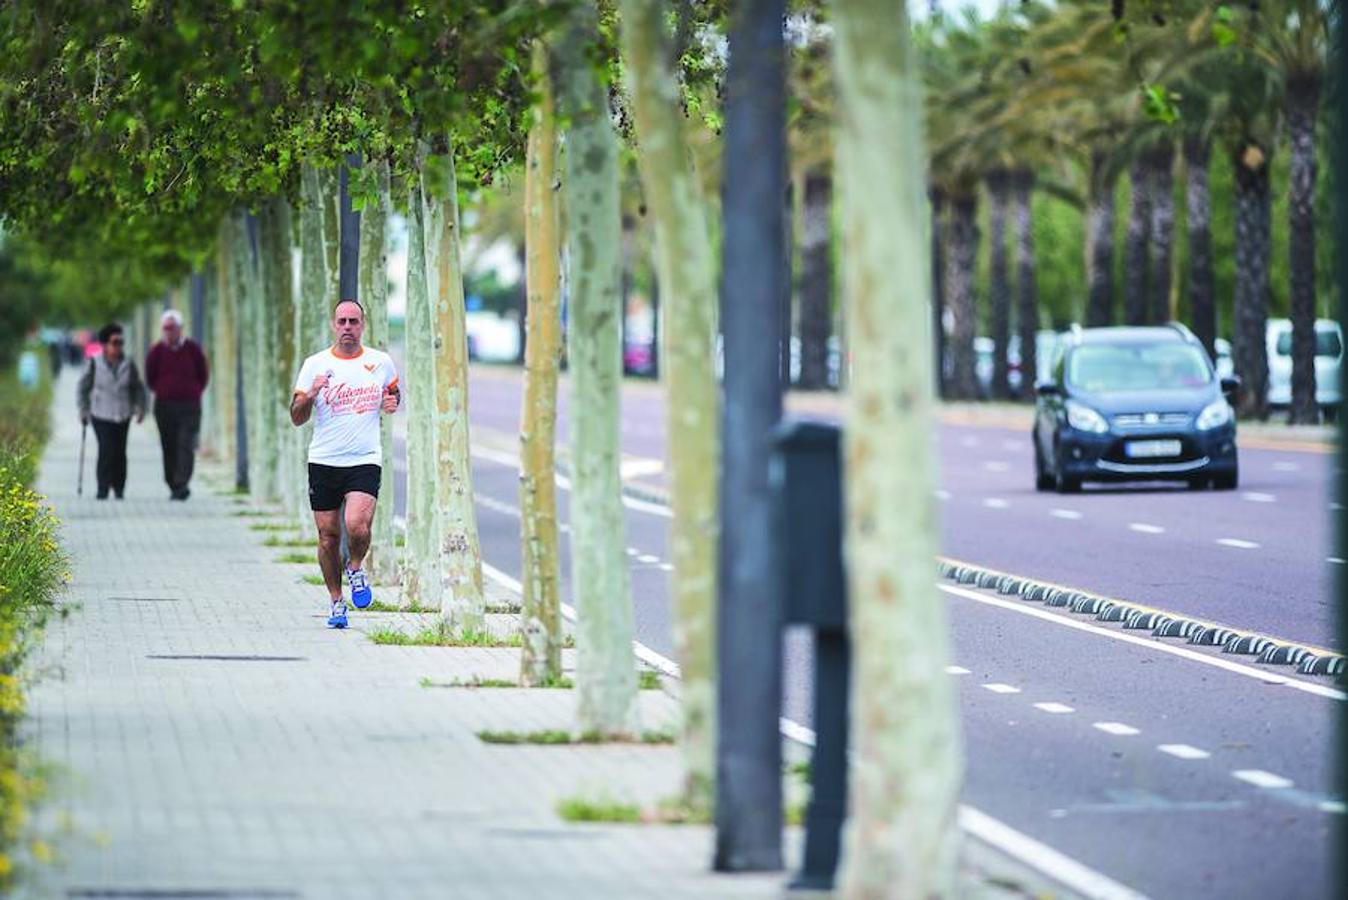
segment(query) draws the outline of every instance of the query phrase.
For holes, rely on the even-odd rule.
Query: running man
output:
[[[340,507],[344,500],[349,560],[346,571],[353,606],[366,609],[372,601],[372,592],[362,564],[370,546],[372,522],[381,479],[380,413],[395,413],[401,401],[397,373],[389,354],[362,345],[364,310],[355,300],[341,300],[332,314],[335,345],[306,359],[298,375],[290,407],[291,423],[301,427],[314,413],[315,423],[307,458],[310,502],[318,532],[318,561],[332,601],[328,628],[347,628],[346,606],[342,593],[340,545]]]

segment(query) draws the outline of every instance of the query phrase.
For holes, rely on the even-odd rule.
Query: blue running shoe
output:
[[[347,570],[348,582],[351,588],[351,601],[356,608],[361,609],[369,607],[372,602],[372,593],[367,575],[362,568]]]
[[[348,624],[345,601],[340,600],[332,602],[331,613],[327,621],[328,628],[342,629],[346,628]]]

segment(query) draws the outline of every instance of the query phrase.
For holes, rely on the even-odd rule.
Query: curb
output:
[[[1149,631],[1154,638],[1182,639],[1195,646],[1221,648],[1222,653],[1251,656],[1258,664],[1294,666],[1299,674],[1332,677],[1339,685],[1348,685],[1348,657],[1323,648],[1284,641],[1274,637],[1232,628],[1184,615],[973,565],[945,557],[937,557],[938,571],[941,577],[965,586],[995,591],[999,594],[1066,610],[1073,614],[1092,617],[1098,622],[1119,624],[1125,630]]]

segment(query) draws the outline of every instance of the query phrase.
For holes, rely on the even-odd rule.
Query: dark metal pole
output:
[[[1337,178],[1334,216],[1340,323],[1348,323],[1348,180]],[[1337,504],[1332,514],[1338,558],[1348,558],[1348,516],[1343,505],[1348,494],[1348,418],[1341,409],[1338,414],[1338,463]],[[1339,89],[1337,107],[1330,112],[1338,140],[1334,142],[1336,161],[1335,171],[1342,172],[1348,160],[1348,97]],[[1339,714],[1337,718],[1337,796],[1348,796],[1348,715]],[[1334,585],[1337,633],[1341,647],[1348,636],[1348,577],[1343,572],[1343,566],[1335,566],[1336,574]],[[1339,850],[1331,854],[1337,870],[1335,884],[1348,884],[1348,827],[1341,816],[1334,816],[1334,844]],[[1348,84],[1348,31],[1340,14],[1337,18],[1334,51],[1330,55],[1337,69],[1339,86]],[[1348,383],[1340,370],[1341,386]]]
[[[360,214],[353,209],[349,188],[349,174],[351,169],[359,168],[361,163],[359,154],[347,154],[345,163],[340,170],[340,205],[341,211],[339,265],[339,299],[358,299],[359,249]]]
[[[725,95],[725,166],[722,184],[723,268],[720,294],[724,366],[723,441],[718,589],[718,717],[715,869],[722,871],[780,870],[782,819],[780,709],[782,688],[780,639],[782,615],[768,479],[771,433],[781,416],[780,348],[785,277],[782,215],[785,178],[783,0],[745,0],[733,6]]]

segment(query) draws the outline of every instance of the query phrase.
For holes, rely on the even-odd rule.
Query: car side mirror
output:
[[[1221,379],[1220,386],[1223,394],[1232,406],[1236,406],[1242,385],[1242,380],[1237,376],[1233,375]]]
[[[1056,382],[1052,381],[1042,381],[1035,384],[1035,389],[1036,395],[1042,397],[1059,396],[1061,393],[1060,389]]]

